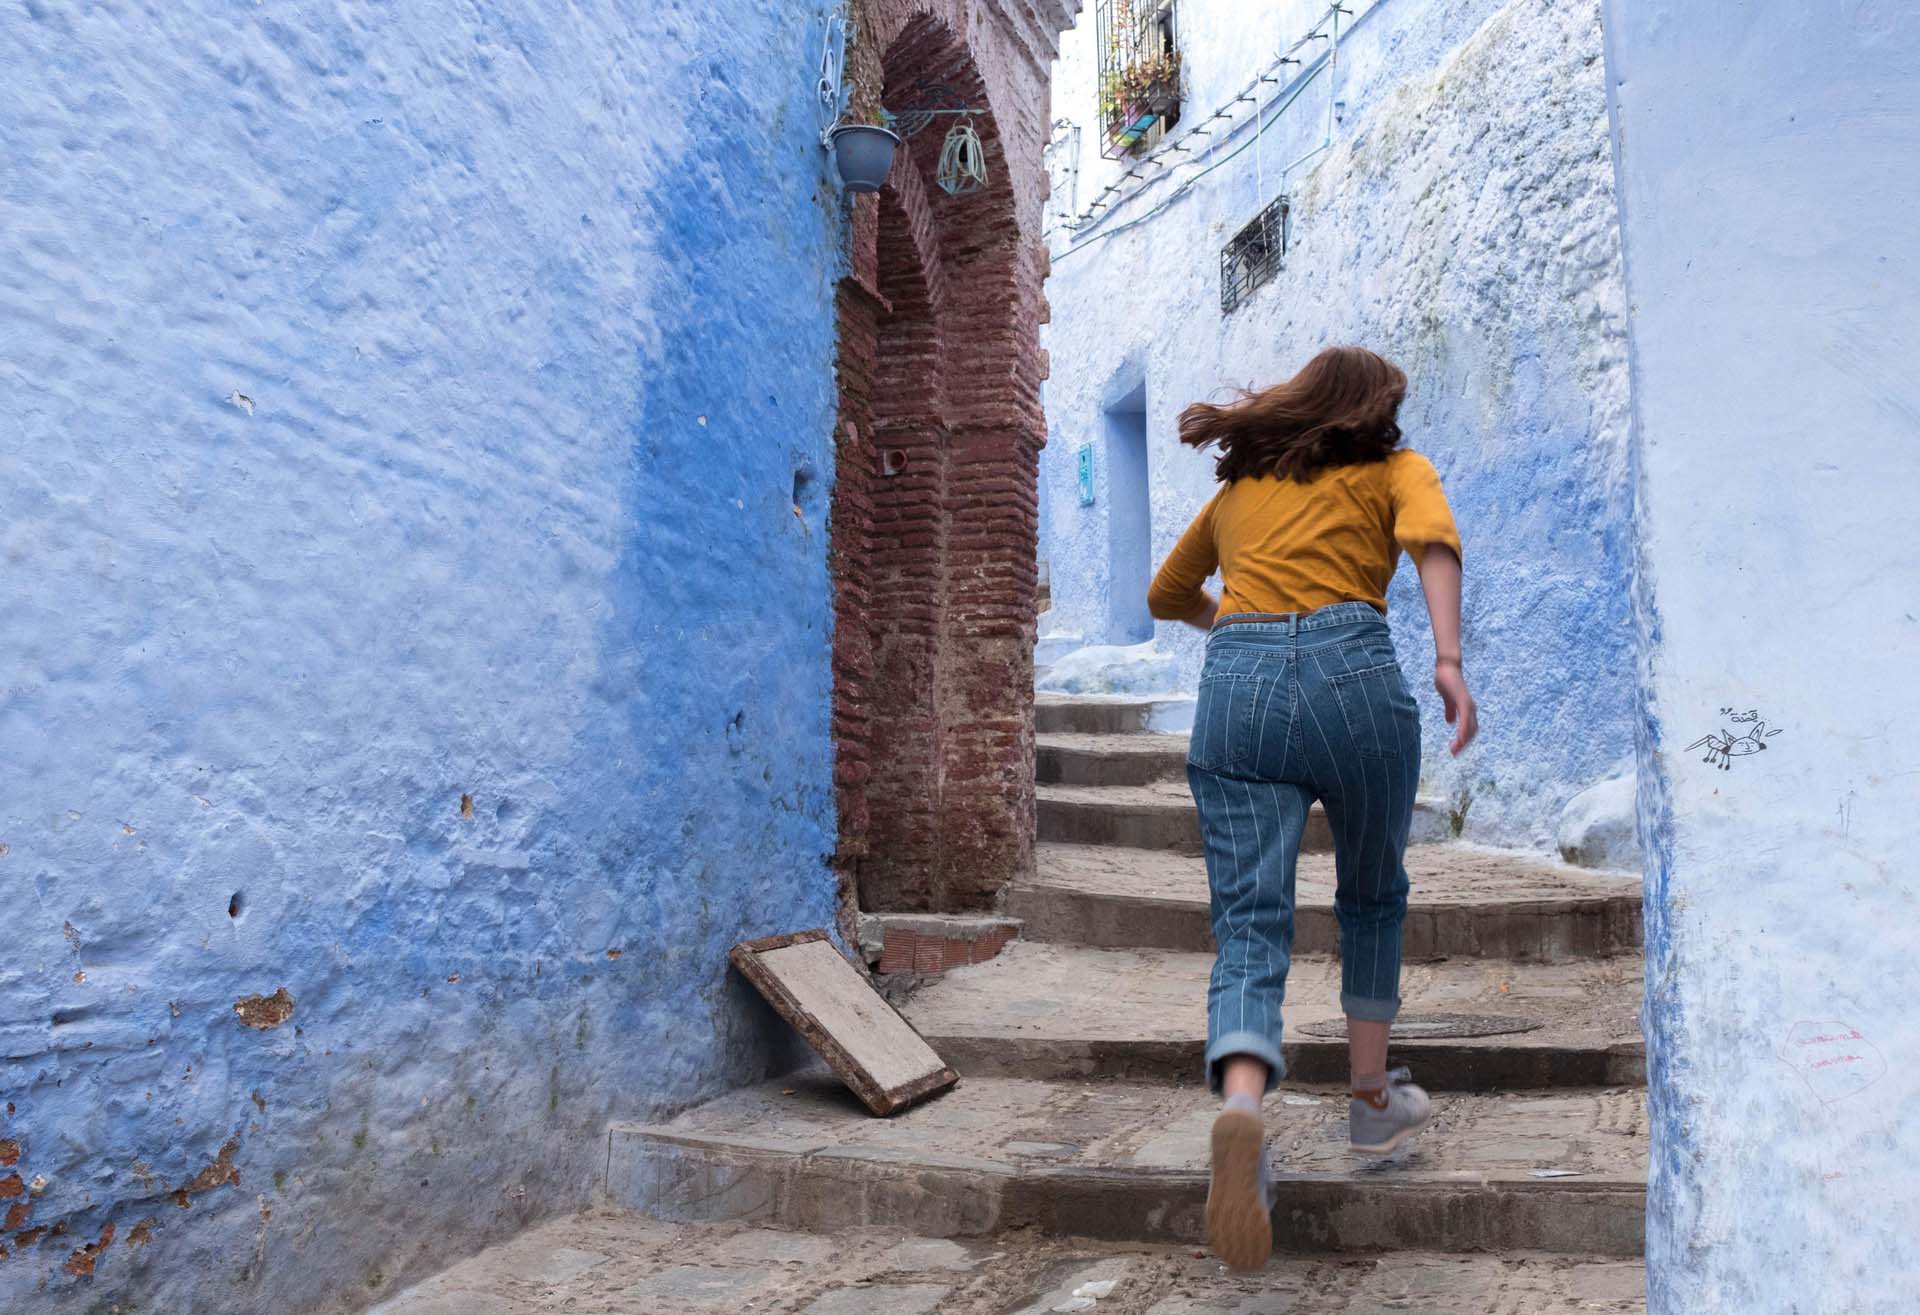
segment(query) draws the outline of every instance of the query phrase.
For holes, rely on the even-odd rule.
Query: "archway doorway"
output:
[[[841,422],[831,553],[836,589],[835,703],[841,870],[865,909],[955,911],[986,906],[1005,883],[1032,867],[1032,705],[1038,452],[1045,438],[1039,390],[1044,368],[1038,345],[1045,253],[1036,236],[1026,238],[1002,136],[974,57],[952,24],[924,11],[909,18],[891,38],[854,52],[854,76],[878,78],[888,107],[909,108],[931,97],[969,107],[983,146],[989,183],[978,191],[950,196],[933,183],[947,118],[910,137],[880,195],[856,204],[852,271],[839,296]]]

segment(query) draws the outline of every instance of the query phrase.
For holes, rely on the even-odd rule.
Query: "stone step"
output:
[[[988,961],[1020,933],[1019,920],[1004,916],[876,913],[860,913],[858,921],[858,937],[863,958],[872,970],[883,975],[934,975],[956,967]]]
[[[958,969],[917,989],[902,1005],[908,1020],[963,1077],[1199,1082],[1204,1072],[1207,990],[1213,955],[1152,950],[1110,950],[1015,942],[991,962]],[[1436,1092],[1643,1085],[1646,1064],[1638,1025],[1642,964],[1637,955],[1561,964],[1518,964],[1496,960],[1455,960],[1403,966],[1402,1015],[1395,1025],[1391,1063],[1411,1066],[1416,1081]],[[1290,1079],[1305,1083],[1344,1083],[1348,1074],[1338,959],[1296,955],[1289,972],[1282,1044]]]
[[[730,1220],[825,1232],[880,1225],[935,1237],[967,1237],[1033,1229],[1050,1236],[1193,1244],[1203,1242],[1209,1129],[1217,1103],[1197,1086],[1093,1084],[968,1078],[946,1094],[889,1119],[874,1119],[830,1075],[818,1070],[724,1095],[662,1124],[615,1126],[610,1133],[607,1188],[611,1201],[687,1222]],[[1637,1090],[1441,1098],[1434,1124],[1391,1162],[1362,1160],[1346,1148],[1344,1096],[1293,1092],[1268,1098],[1266,1116],[1275,1168],[1277,1247],[1295,1251],[1428,1250],[1455,1252],[1531,1250],[1587,1256],[1640,1256],[1645,1202],[1644,1109]]]
[[[1403,957],[1410,961],[1456,956],[1548,961],[1637,953],[1642,943],[1640,879],[1637,875],[1595,872],[1539,858],[1455,843],[1411,846],[1405,858],[1412,889],[1403,935]],[[1037,875],[1011,885],[1002,898],[1006,913],[1021,920],[1023,939],[1104,947],[1207,951],[1212,948],[1205,863],[1197,856],[1135,848],[1044,843],[1037,848]],[[1333,907],[1334,875],[1332,854],[1307,852],[1297,862],[1295,953],[1336,954],[1338,933]]]
[[[1119,734],[1145,731],[1183,733],[1191,729],[1195,700],[1190,696],[1167,695],[1162,697],[1067,695],[1041,693],[1035,696],[1036,728],[1038,733]]]
[[[793,1315],[959,1315],[962,1311],[1033,1315],[1084,1309],[1090,1315],[1253,1315],[1257,1312],[1311,1311],[1318,1315],[1376,1315],[1385,1310],[1406,1310],[1413,1293],[1422,1312],[1570,1315],[1580,1312],[1644,1315],[1644,1266],[1635,1260],[1570,1258],[1536,1253],[1467,1255],[1398,1250],[1371,1256],[1276,1256],[1262,1272],[1238,1275],[1190,1248],[1024,1234],[964,1241],[915,1236],[887,1226],[816,1234],[763,1228],[740,1222],[673,1224],[626,1211],[601,1209],[552,1220],[467,1259],[374,1308],[368,1315],[531,1315],[559,1311],[623,1312],[627,1315],[718,1315],[722,1312],[787,1312]]]
[[[1184,735],[1145,733],[1102,735],[1055,733],[1039,735],[1036,744],[1036,780],[1042,785],[1109,786],[1141,785],[1156,781],[1184,779],[1188,738]]]
[[[1185,780],[1129,786],[1040,785],[1036,786],[1037,836],[1041,842],[1118,846],[1198,855],[1203,852],[1198,816]],[[1415,803],[1412,843],[1435,842],[1451,838],[1452,827],[1442,802],[1424,797]],[[1322,809],[1316,804],[1311,813],[1302,845],[1303,850],[1331,850],[1332,838]]]

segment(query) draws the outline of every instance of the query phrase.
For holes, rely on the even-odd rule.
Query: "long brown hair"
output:
[[[1323,468],[1384,460],[1402,439],[1396,416],[1406,391],[1407,378],[1399,367],[1367,348],[1344,346],[1324,349],[1288,381],[1259,391],[1244,391],[1236,402],[1224,406],[1201,402],[1184,410],[1179,421],[1180,441],[1199,449],[1217,445],[1216,476],[1221,482],[1270,475],[1306,483]]]

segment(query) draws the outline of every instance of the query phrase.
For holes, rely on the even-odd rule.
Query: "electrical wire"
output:
[[[1074,243],[1052,258],[1052,264],[1057,268],[1061,261],[1094,246],[1104,239],[1119,235],[1148,221],[1163,212],[1192,189],[1193,185],[1217,169],[1229,163],[1258,140],[1258,135],[1216,160],[1211,160],[1196,172],[1181,180],[1174,190],[1142,214],[1109,228],[1105,228],[1085,240]],[[1274,110],[1272,117],[1277,119],[1314,82],[1326,66],[1324,61],[1309,72],[1296,84],[1291,95]]]
[[[1331,63],[1329,57],[1322,57],[1295,82],[1283,99],[1270,108],[1256,108],[1254,138],[1216,158],[1213,130],[1197,124],[1161,148],[1183,153],[1188,149],[1179,142],[1196,133],[1207,137],[1206,163],[1178,182],[1174,189],[1142,214],[1070,244],[1053,258],[1054,265],[1105,238],[1121,234],[1160,214],[1190,191],[1196,182],[1229,163],[1250,146],[1256,147],[1256,169],[1264,203],[1264,179],[1259,150],[1265,127],[1286,112]],[[1209,124],[1230,114],[1232,104],[1250,97],[1246,94],[1268,79],[1267,74],[1290,63],[1300,63],[1292,54],[1313,41],[1330,39],[1318,29],[1330,19],[1337,34],[1339,14],[1350,11],[1339,0],[1335,0],[1310,29],[1223,108],[1199,123]],[[1138,170],[1138,165],[1102,191],[1077,224],[1068,226],[1070,234],[1099,218],[1099,211],[1127,202],[1150,186],[1151,182],[1111,202],[1106,198]],[[1330,138],[1288,166],[1281,173],[1282,180],[1298,166],[1329,148]],[[1387,0],[1373,0],[1364,13],[1348,25],[1350,29],[1377,10]],[[1170,171],[1153,177],[1155,182],[1172,176]],[[1331,123],[1333,92],[1330,92],[1329,117]]]

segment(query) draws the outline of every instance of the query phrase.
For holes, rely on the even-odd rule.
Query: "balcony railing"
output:
[[[1100,117],[1105,141],[1104,156],[1119,159],[1154,144],[1179,120],[1181,101],[1181,60],[1175,23],[1175,0],[1096,0],[1096,34],[1099,50]]]

